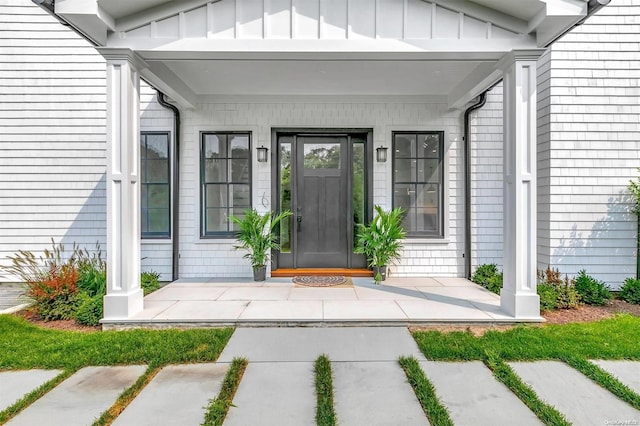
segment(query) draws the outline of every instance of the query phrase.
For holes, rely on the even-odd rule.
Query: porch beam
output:
[[[497,82],[502,78],[502,74],[501,70],[497,69],[495,63],[491,62],[479,64],[460,84],[453,88],[448,97],[448,106],[452,109],[457,109],[461,108]]]
[[[140,193],[139,170],[140,156],[139,147],[140,141],[139,112],[139,68],[143,65],[135,54],[129,50],[103,50],[99,52],[105,57],[107,70],[106,128],[107,144],[107,292],[104,298],[104,319],[122,319],[130,317],[143,309],[143,294],[140,284]]]
[[[504,163],[504,219],[503,223],[504,247],[503,269],[504,273],[504,284],[500,294],[502,310],[518,319],[540,318],[539,299],[536,290],[536,138],[537,133],[536,70],[537,58],[544,52],[540,50],[514,51],[501,60],[498,66],[503,71]]]

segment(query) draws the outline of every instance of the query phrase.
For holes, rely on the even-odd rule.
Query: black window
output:
[[[169,133],[151,132],[143,132],[140,137],[141,165],[140,169],[141,189],[141,237],[146,238],[170,238],[171,234],[170,215],[171,211],[170,204],[171,199],[170,186],[170,152]]]
[[[443,146],[444,132],[393,132],[393,207],[403,207],[406,211],[403,225],[409,237],[443,237]]]
[[[233,236],[234,224],[228,219],[232,215],[241,217],[245,210],[251,207],[251,167],[250,132],[202,132],[201,137],[201,188],[202,236]]]

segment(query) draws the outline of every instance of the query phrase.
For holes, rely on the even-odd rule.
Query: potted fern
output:
[[[378,283],[386,279],[387,271],[387,267],[394,262],[399,260],[402,247],[402,242],[406,234],[402,226],[404,210],[399,207],[387,212],[383,210],[380,206],[375,205],[375,216],[368,225],[359,224],[355,252],[366,255],[369,266],[373,268],[375,282]]]
[[[279,250],[280,246],[277,241],[274,231],[280,222],[293,214],[289,211],[284,211],[276,215],[271,212],[260,214],[254,209],[249,209],[244,212],[244,217],[237,217],[232,215],[230,218],[238,227],[236,234],[236,241],[239,243],[233,247],[237,250],[240,249],[248,251],[243,257],[248,259],[253,269],[254,281],[264,281],[266,278],[266,267],[270,258],[271,250]]]

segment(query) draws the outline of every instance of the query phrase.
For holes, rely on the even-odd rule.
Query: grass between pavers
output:
[[[143,330],[112,331],[89,333],[45,329],[37,327],[20,318],[9,315],[0,315],[0,345],[3,349],[0,353],[0,371],[6,369],[30,369],[37,368],[75,370],[87,366],[118,365],[147,365],[151,367],[182,363],[211,362],[216,360],[233,333],[233,329]]]
[[[0,315],[0,370],[55,369],[62,369],[63,373],[27,395],[15,404],[0,412],[0,425],[6,422],[79,369],[89,366],[128,365],[147,365],[148,369],[135,383],[121,394],[116,403],[93,424],[103,426],[111,423],[116,417],[164,365],[216,361],[234,331],[230,328],[217,329],[167,330],[135,330],[88,333],[45,329],[33,325],[21,318],[10,315]]]
[[[0,412],[0,425],[5,423],[25,408],[34,402],[59,384],[73,374],[74,371],[66,370],[60,374],[37,388],[4,410]]]
[[[334,407],[333,388],[333,384],[331,364],[330,360],[325,353],[317,358],[314,365],[315,375],[316,401],[316,424],[319,426],[336,426],[336,413]]]
[[[161,367],[148,367],[143,375],[139,377],[133,385],[123,391],[114,404],[114,405],[104,412],[91,426],[107,426],[112,424],[114,420],[118,417],[131,402],[153,378],[160,371]]]
[[[622,400],[633,406],[635,409],[640,410],[640,396],[605,370],[594,364],[582,358],[576,357],[562,359],[562,360],[584,375],[599,384]]]
[[[398,362],[403,369],[411,386],[425,413],[429,421],[432,426],[453,426],[454,424],[450,416],[448,411],[439,400],[435,392],[435,388],[431,382],[427,379],[417,360],[413,357],[401,357]]]
[[[570,426],[571,424],[564,416],[552,406],[546,403],[540,399],[530,386],[526,385],[515,373],[510,366],[500,359],[490,354],[489,353],[484,361],[486,366],[492,370],[495,378],[506,386],[546,425],[551,426]]]
[[[522,382],[505,361],[559,360],[565,362],[637,409],[640,409],[640,396],[605,371],[586,360],[589,359],[617,359],[640,360],[640,352],[637,348],[640,340],[640,318],[625,314],[597,322],[559,325],[538,326],[519,326],[507,331],[490,331],[480,337],[475,337],[469,332],[459,332],[443,333],[436,331],[415,331],[413,335],[420,349],[427,359],[439,361],[461,361],[482,360],[493,372],[495,377],[511,389],[546,425],[560,425],[569,424],[557,410],[539,399],[533,390]]]
[[[234,358],[226,374],[218,396],[210,402],[202,426],[221,426],[232,404],[232,402],[240,382],[248,364],[248,360],[244,358]]]

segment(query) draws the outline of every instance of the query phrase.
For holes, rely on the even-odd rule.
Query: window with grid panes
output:
[[[406,211],[403,223],[408,237],[443,237],[443,185],[444,177],[443,163],[444,149],[443,142],[444,132],[393,132],[393,207],[403,207]]]
[[[201,137],[201,189],[202,237],[232,237],[235,230],[233,222],[229,219],[231,215],[241,217],[246,209],[251,208],[251,165],[250,132],[202,132]]]
[[[171,186],[170,153],[169,132],[142,132],[140,138],[140,163],[141,221],[141,238],[170,238],[171,234]]]

